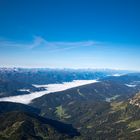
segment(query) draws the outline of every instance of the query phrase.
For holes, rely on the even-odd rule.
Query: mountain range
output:
[[[73,70],[56,70],[52,71],[48,69],[38,70],[19,69],[9,70],[2,69],[0,72],[0,89],[1,97],[13,96],[15,95],[28,94],[32,91],[41,91],[45,89],[32,86],[35,84],[39,84],[58,83],[80,79],[81,80],[97,79],[98,82],[76,87],[62,91],[47,94],[33,100],[30,104],[26,105],[18,103],[6,102],[0,102],[0,139],[5,140],[18,140],[22,139],[27,140],[65,140],[69,139],[78,140],[125,140],[139,140],[140,134],[140,73],[130,73],[119,71],[120,72],[112,71],[89,71],[81,70],[83,71]],[[29,91],[22,91],[18,89],[29,89]],[[17,91],[23,92],[19,94]],[[16,91],[16,94],[13,92]],[[116,73],[118,74],[116,77]]]

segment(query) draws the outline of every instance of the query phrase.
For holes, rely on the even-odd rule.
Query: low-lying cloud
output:
[[[71,82],[65,82],[61,84],[56,84],[40,85],[33,85],[37,87],[43,87],[47,89],[45,91],[33,92],[29,94],[24,95],[12,96],[8,97],[0,98],[0,101],[6,101],[20,103],[27,104],[31,103],[32,100],[40,97],[46,94],[49,94],[50,93],[62,91],[72,88],[84,85],[97,82],[96,80],[75,80]]]

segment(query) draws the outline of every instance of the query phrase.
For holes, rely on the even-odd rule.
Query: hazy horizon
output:
[[[68,70],[98,70],[96,71],[101,70],[107,70],[122,71],[126,71],[139,72],[140,70],[128,69],[124,69],[110,68],[90,68],[86,67],[88,68],[84,68],[78,67],[80,68],[68,67],[28,67],[24,66],[26,67],[22,66],[15,66],[17,67],[13,66],[0,66],[0,69],[52,69],[65,70],[65,69]]]

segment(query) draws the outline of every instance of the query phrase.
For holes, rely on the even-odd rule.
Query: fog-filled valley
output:
[[[132,71],[106,70],[70,70],[26,69],[18,69],[20,68],[6,69],[2,68],[0,71],[0,119],[2,123],[0,126],[0,139],[22,139],[24,136],[26,140],[30,138],[37,139],[72,139],[76,140],[78,139],[83,140],[100,138],[98,139],[138,139],[140,134],[139,128],[140,128],[139,122],[140,112],[140,74]],[[39,77],[43,75],[46,75],[41,82],[34,81],[35,74]],[[55,77],[57,80],[52,82],[51,77]],[[50,74],[50,79],[46,76]],[[27,132],[27,126],[30,131]],[[61,80],[64,75],[65,79]],[[21,77],[23,81],[20,81]]]

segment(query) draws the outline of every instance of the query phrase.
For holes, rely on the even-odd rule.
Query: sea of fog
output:
[[[46,90],[34,92],[32,92],[29,94],[14,96],[12,96],[0,98],[0,101],[6,101],[20,103],[27,104],[31,103],[32,100],[40,97],[46,94],[52,93],[55,92],[63,91],[68,89],[80,86],[93,83],[98,82],[97,80],[75,80],[71,82],[65,82],[61,84],[55,84],[39,85],[34,85],[32,86],[39,87],[44,87]]]

